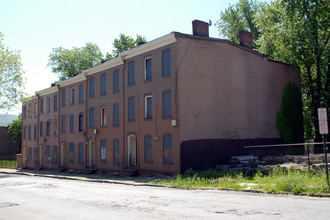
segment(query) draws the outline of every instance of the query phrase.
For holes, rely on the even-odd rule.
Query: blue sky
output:
[[[20,50],[26,81],[26,93],[32,95],[37,91],[48,88],[52,82],[57,81],[57,76],[47,67],[48,57],[54,47],[63,47],[68,49],[84,46],[87,41],[97,44],[104,54],[113,50],[112,43],[121,33],[134,37],[138,34],[146,37],[148,41],[166,35],[173,31],[190,34],[192,33],[192,20],[196,19],[207,21],[211,20],[214,24],[219,18],[220,13],[231,4],[235,4],[238,0],[178,0],[156,1],[146,0],[134,1],[130,0],[124,1],[99,0],[0,0],[0,31],[4,36],[4,44],[12,50]],[[213,25],[210,29],[210,37],[219,37],[219,32]],[[18,114],[21,107],[17,106],[12,113]]]

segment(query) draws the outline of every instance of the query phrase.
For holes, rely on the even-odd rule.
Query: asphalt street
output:
[[[0,174],[0,219],[10,220],[15,219],[132,219],[330,219],[329,207],[330,203],[330,198],[321,198],[286,195],[276,195],[239,192],[232,192],[217,190],[187,190],[161,187],[139,186],[119,184],[81,181],[12,174]]]

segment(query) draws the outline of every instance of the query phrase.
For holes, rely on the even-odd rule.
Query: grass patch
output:
[[[299,171],[291,167],[288,169],[278,167],[274,169],[266,175],[259,173],[249,176],[242,173],[232,172],[222,172],[212,169],[204,171],[198,171],[188,170],[182,175],[178,175],[173,177],[158,179],[151,183],[166,185],[174,187],[185,188],[231,188],[237,191],[245,189],[256,190],[271,193],[287,193],[313,195],[321,195],[330,193],[329,188],[326,182],[326,176],[324,171]]]
[[[0,168],[16,168],[17,166],[17,161],[15,160],[0,160]]]

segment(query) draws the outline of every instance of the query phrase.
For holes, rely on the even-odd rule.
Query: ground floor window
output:
[[[163,138],[163,162],[166,163],[170,163],[174,162],[172,160],[172,136],[170,135],[164,135]]]

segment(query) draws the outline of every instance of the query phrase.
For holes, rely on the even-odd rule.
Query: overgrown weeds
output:
[[[153,183],[182,188],[231,188],[237,191],[247,189],[252,190],[262,191],[270,193],[287,193],[313,195],[322,195],[330,193],[326,178],[324,171],[300,171],[291,167],[287,169],[286,168],[276,167],[269,173],[265,175],[261,173],[257,173],[252,176],[248,176],[241,172],[225,172],[212,169],[201,171],[195,171],[191,169],[187,170],[183,175],[178,174],[177,176],[155,180]]]

